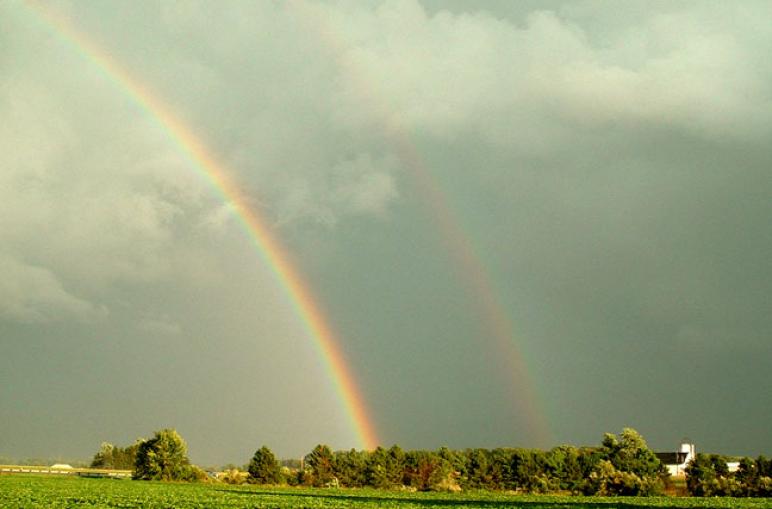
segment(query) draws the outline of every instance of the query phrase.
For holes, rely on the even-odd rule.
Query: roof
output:
[[[683,464],[686,460],[688,453],[686,452],[658,452],[654,454],[659,459],[661,463],[668,465],[678,465]]]

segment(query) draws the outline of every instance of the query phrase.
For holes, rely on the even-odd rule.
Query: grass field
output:
[[[532,509],[589,508],[632,508],[645,507],[674,508],[772,508],[772,499],[754,499],[642,498],[607,498],[509,495],[491,492],[454,494],[400,492],[396,491],[275,488],[271,489],[248,486],[232,486],[216,484],[169,484],[139,481],[24,475],[0,475],[0,508],[177,508],[181,509],[204,508],[355,508],[368,509],[383,508],[398,509],[425,508],[488,509],[510,507],[520,507]]]

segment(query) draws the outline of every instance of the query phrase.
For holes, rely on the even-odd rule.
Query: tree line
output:
[[[757,459],[747,458],[742,458],[736,471],[730,472],[725,457],[713,454],[697,454],[686,468],[687,489],[695,496],[772,497],[772,460],[760,455]]]
[[[564,493],[613,496],[661,494],[670,481],[668,472],[637,431],[626,427],[619,435],[606,433],[599,447],[559,446],[547,451],[534,449],[512,448],[452,450],[444,447],[436,451],[420,450],[405,451],[396,445],[389,448],[379,447],[372,451],[332,451],[328,445],[319,444],[300,461],[279,461],[267,446],[259,448],[244,469],[232,468],[223,473],[209,475],[188,461],[186,443],[173,429],[160,430],[151,438],[123,448],[104,442],[92,461],[92,467],[134,470],[133,479],[166,480],[212,480],[213,476],[221,482],[320,487],[366,487],[423,491],[500,490],[533,493]],[[698,455],[687,469],[687,489],[694,496],[769,496],[772,485],[772,459],[743,460],[737,473],[729,473],[725,462],[716,456]]]
[[[91,463],[92,468],[123,470],[133,470],[132,478],[142,480],[183,481],[199,481],[208,480],[208,474],[200,468],[190,463],[187,454],[187,444],[175,429],[163,429],[156,432],[152,438],[138,440],[135,444],[122,448],[106,442],[102,443],[99,450],[95,455]]]

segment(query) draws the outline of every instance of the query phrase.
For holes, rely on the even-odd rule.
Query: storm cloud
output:
[[[767,428],[772,409],[765,372],[770,369],[772,213],[772,81],[770,3],[626,2],[489,3],[388,0],[362,2],[143,2],[103,5],[77,1],[44,3],[39,9],[56,13],[161,101],[201,140],[283,241],[334,326],[384,444],[421,448],[597,443],[602,433],[633,425],[658,449],[669,450],[686,434],[704,451],[756,455],[772,447]],[[321,441],[345,449],[356,441],[328,375],[284,291],[223,198],[169,132],[107,69],[33,7],[13,1],[0,5],[0,415],[11,424],[0,442],[0,456],[90,455],[103,439],[126,444],[160,426],[176,426],[189,441],[194,461],[242,463],[264,442],[284,456],[302,454]],[[496,298],[516,326],[514,343],[527,365],[554,443],[535,443],[511,402],[521,389],[494,368],[496,352],[477,304],[437,227],[437,207],[416,182],[429,179],[459,219],[456,226],[494,282]],[[139,379],[118,396],[99,383],[112,378],[118,384]],[[62,421],[73,424],[69,436],[51,431]],[[19,383],[18,377],[33,370],[41,380]],[[44,389],[64,377],[63,388]]]

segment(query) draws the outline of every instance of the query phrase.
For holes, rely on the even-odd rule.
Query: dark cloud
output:
[[[770,234],[772,91],[766,47],[770,46],[769,4],[634,3],[622,12],[596,2],[488,2],[484,11],[471,3],[392,0],[381,2],[126,3],[116,8],[71,1],[50,5],[168,105],[226,167],[288,245],[330,317],[384,440],[411,447],[527,445],[533,440],[515,403],[522,391],[499,368],[489,331],[437,226],[436,207],[420,190],[415,172],[424,171],[447,199],[516,327],[515,342],[526,363],[556,442],[595,443],[603,432],[636,426],[659,448],[671,447],[684,435],[717,452],[757,454],[769,446],[770,403],[762,374],[769,370]],[[0,319],[4,422],[15,422],[0,447],[3,455],[88,454],[103,440],[128,442],[165,424],[178,427],[202,462],[244,461],[258,443],[268,443],[283,455],[298,455],[321,441],[350,448],[356,439],[316,352],[279,284],[246,237],[233,213],[164,128],[107,73],[25,4],[0,6],[0,141]],[[52,432],[90,413],[100,416],[74,438]],[[95,383],[110,376],[141,381],[117,396]],[[20,385],[9,382],[32,370],[41,378]],[[48,394],[41,385],[63,378],[64,386]]]

